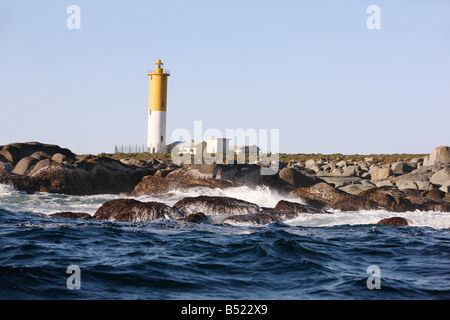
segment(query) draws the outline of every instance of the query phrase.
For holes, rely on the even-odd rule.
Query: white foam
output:
[[[185,190],[173,190],[166,194],[160,195],[148,195],[136,197],[128,197],[120,195],[112,195],[108,194],[88,196],[74,196],[44,193],[27,194],[16,190],[11,186],[0,184],[0,207],[13,212],[27,212],[47,214],[64,211],[77,212],[83,212],[93,215],[102,204],[107,201],[122,198],[132,198],[141,201],[159,201],[171,206],[185,197],[193,197],[203,195],[232,197],[254,203],[261,207],[274,207],[281,200],[303,203],[300,198],[295,198],[283,194],[264,186],[252,188],[246,186],[223,189],[214,189],[202,187]],[[444,212],[423,212],[419,211],[398,213],[390,212],[383,210],[375,210],[371,211],[345,212],[334,211],[330,214],[302,214],[286,223],[293,226],[320,227],[343,225],[375,224],[382,219],[396,216],[406,218],[412,226],[426,226],[439,229],[450,227],[450,213]],[[213,223],[218,223],[225,217],[215,217],[211,216],[209,220]]]
[[[256,204],[261,207],[275,207],[280,200],[287,200],[292,202],[305,203],[299,198],[295,198],[288,195],[284,195],[266,186],[258,186],[254,187],[242,186],[240,187],[235,187],[223,189],[216,189],[204,187],[192,188],[188,190],[172,190],[167,194],[159,196],[157,195],[136,197],[137,200],[144,201],[160,201],[172,206],[178,201],[186,197],[196,197],[201,195],[212,196],[225,196],[247,201]]]
[[[333,211],[329,214],[303,214],[293,219],[286,222],[288,225],[311,227],[324,227],[340,225],[348,225],[375,224],[384,218],[401,217],[407,219],[410,226],[425,226],[432,227],[437,229],[450,227],[450,213],[442,212],[426,212],[418,211],[397,213],[383,210],[377,210],[365,211],[349,212]]]

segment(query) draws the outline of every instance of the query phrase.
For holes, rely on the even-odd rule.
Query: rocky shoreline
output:
[[[225,188],[241,186],[267,186],[287,196],[297,198],[306,205],[295,202],[281,201],[273,208],[261,208],[254,204],[233,198],[219,197],[209,197],[185,198],[172,207],[156,202],[145,203],[129,199],[120,199],[105,203],[95,214],[93,218],[101,220],[132,221],[150,221],[163,218],[194,222],[206,221],[207,216],[228,213],[223,222],[250,222],[261,224],[289,220],[301,214],[315,214],[326,213],[332,210],[354,211],[383,209],[392,212],[404,212],[417,210],[450,212],[450,147],[437,147],[426,157],[380,165],[368,157],[363,161],[331,161],[326,159],[298,162],[280,163],[280,169],[277,174],[269,176],[260,175],[261,166],[257,164],[204,164],[178,165],[154,159],[150,161],[130,159],[115,160],[107,157],[89,155],[76,157],[70,150],[53,145],[31,142],[27,143],[15,143],[0,147],[0,183],[13,185],[17,190],[29,193],[44,192],[74,195],[119,194],[126,196],[135,196],[166,193],[174,189],[186,190],[194,187]],[[64,212],[56,216],[89,219],[85,214],[70,213]],[[405,225],[404,220],[398,224]]]

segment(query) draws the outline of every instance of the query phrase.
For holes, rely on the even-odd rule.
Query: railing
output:
[[[115,149],[114,153],[141,153],[148,152],[148,150],[146,146],[144,144],[140,145],[133,145],[129,144],[131,145],[115,145]]]
[[[155,73],[155,70],[153,69],[148,69],[148,72],[146,73],[151,74],[165,74],[170,75],[170,71],[171,70],[164,68],[162,73]]]

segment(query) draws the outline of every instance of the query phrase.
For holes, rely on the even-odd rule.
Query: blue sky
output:
[[[1,0],[0,7],[0,144],[30,141],[58,144],[80,154],[112,152],[115,144],[144,144],[147,136],[148,69],[160,58],[171,71],[168,92],[167,134],[178,128],[193,130],[194,121],[202,120],[204,129],[279,129],[281,153],[427,153],[439,145],[450,145],[450,0],[411,1],[253,1],[249,0],[229,1],[56,1],[20,1]],[[74,4],[81,8],[81,30],[70,30],[66,27],[67,7]],[[366,25],[368,5],[377,4],[381,10],[381,30],[369,30]]]

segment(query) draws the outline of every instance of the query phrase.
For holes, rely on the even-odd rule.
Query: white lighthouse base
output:
[[[147,144],[148,152],[153,153],[164,153],[166,145],[166,111],[154,111],[148,110],[148,135]]]

